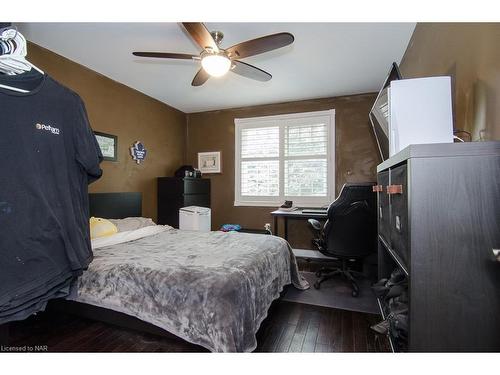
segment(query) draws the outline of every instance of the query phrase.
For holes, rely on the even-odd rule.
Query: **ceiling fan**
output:
[[[211,76],[215,77],[219,77],[225,74],[229,71],[245,77],[260,81],[269,81],[273,76],[265,71],[254,66],[241,61],[239,59],[256,55],[283,47],[293,43],[294,37],[292,34],[285,32],[273,34],[250,40],[237,44],[226,49],[221,48],[220,44],[224,36],[222,32],[218,31],[209,32],[203,23],[181,23],[190,35],[203,50],[199,55],[184,54],[178,53],[152,52],[132,52],[135,56],[159,58],[181,59],[201,61],[202,66],[195,76],[192,82],[192,86],[200,86],[206,82]]]

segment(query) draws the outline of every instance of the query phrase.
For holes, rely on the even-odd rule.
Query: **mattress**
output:
[[[255,335],[273,300],[278,298],[285,285],[292,284],[299,289],[306,289],[310,286],[299,274],[295,258],[288,243],[276,236],[230,232],[201,232],[177,230],[167,226],[152,226],[93,241],[94,260],[78,281],[78,295],[71,298],[76,301],[110,309],[133,316],[162,328],[187,341],[204,347],[214,352],[253,352],[257,344]]]

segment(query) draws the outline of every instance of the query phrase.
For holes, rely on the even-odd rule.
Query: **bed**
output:
[[[300,289],[308,289],[308,283],[299,275],[295,258],[288,243],[279,237],[257,234],[238,233],[181,231],[168,226],[155,225],[118,233],[113,236],[93,241],[94,259],[89,268],[79,279],[77,293],[70,298],[80,303],[99,307],[132,316],[165,330],[185,340],[214,352],[253,352],[257,344],[255,335],[273,300],[278,298],[285,285],[291,284]],[[137,193],[114,195],[91,194],[91,214],[99,213],[102,217],[117,218],[139,213]],[[103,212],[102,207],[107,207],[108,212]],[[127,204],[118,204],[123,199]]]

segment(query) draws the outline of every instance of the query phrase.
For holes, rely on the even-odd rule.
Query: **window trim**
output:
[[[269,126],[276,125],[285,120],[311,117],[328,116],[330,123],[327,129],[327,161],[328,165],[327,172],[327,187],[328,191],[326,197],[286,197],[294,201],[294,206],[303,207],[320,207],[330,203],[335,197],[335,123],[335,109],[321,111],[305,112],[288,114],[234,119],[235,127],[235,160],[234,199],[234,206],[272,207],[281,205],[285,197],[281,195],[277,197],[270,197],[242,198],[240,189],[241,185],[241,173],[240,169],[241,161],[241,128],[258,128],[267,123]],[[285,148],[280,146],[280,152],[279,156],[274,158],[270,157],[264,160],[274,159],[279,160],[286,160],[283,154]],[[280,182],[282,177],[284,183],[284,163],[280,163]],[[280,130],[280,145],[284,144],[284,132]],[[280,186],[280,190],[285,188]]]

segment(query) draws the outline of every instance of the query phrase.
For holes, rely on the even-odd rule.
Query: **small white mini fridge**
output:
[[[189,206],[187,207],[180,208],[179,213],[179,229],[184,230],[204,231],[205,232],[211,231],[211,210],[210,208],[195,206]]]
[[[453,143],[453,118],[452,101],[451,78],[447,76],[441,77],[431,77],[391,81],[389,93],[389,157],[394,155],[411,144]]]

